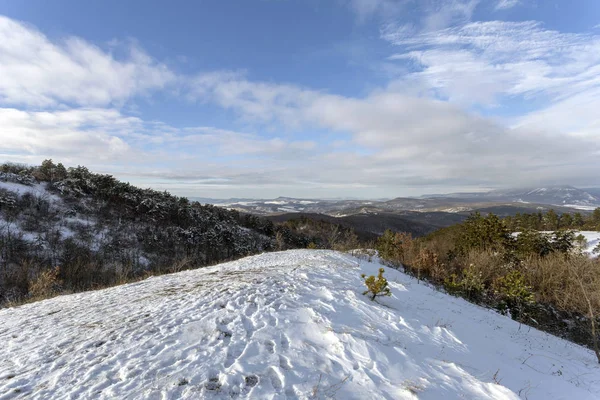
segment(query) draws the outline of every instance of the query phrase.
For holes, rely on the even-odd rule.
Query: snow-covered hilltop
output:
[[[158,277],[105,290],[70,295],[0,311],[0,399],[26,398],[41,399],[83,398],[106,399],[210,398],[221,399],[412,399],[597,399],[600,395],[600,368],[590,350],[518,324],[496,313],[436,291],[395,270],[386,269],[393,296],[372,302],[364,295],[360,273],[374,274],[381,265],[346,254],[329,251],[300,250],[260,255],[217,266]]]

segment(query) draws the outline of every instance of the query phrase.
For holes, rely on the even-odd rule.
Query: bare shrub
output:
[[[339,251],[348,251],[359,247],[359,241],[357,235],[351,231],[347,231],[342,233],[338,239],[337,239],[335,244],[332,248]]]
[[[400,233],[395,233],[390,230],[386,230],[382,236],[377,240],[377,249],[382,258],[397,263],[405,263],[412,247],[413,247],[414,241],[411,234],[402,232]]]
[[[30,296],[35,299],[42,299],[51,297],[60,292],[61,288],[62,282],[59,278],[60,269],[57,267],[41,272],[31,284],[29,290]]]
[[[0,276],[0,281],[4,288],[0,292],[8,293],[9,289],[12,291],[12,297],[20,297],[25,295],[29,292],[30,277],[37,266],[32,262],[26,259],[19,264],[13,264],[6,267]]]
[[[533,288],[538,302],[549,304],[560,304],[567,309],[572,308],[564,302],[563,294],[567,288],[568,278],[567,260],[563,254],[551,254],[545,257],[530,256],[525,259],[522,264],[526,279],[529,285]]]
[[[492,284],[493,281],[506,274],[510,269],[510,265],[508,265],[504,258],[500,253],[489,250],[472,250],[468,252],[465,260],[465,264],[470,266],[480,276],[482,281],[488,286]]]
[[[369,261],[367,262],[372,262],[373,259],[377,254],[376,250],[372,249],[355,249],[351,251],[351,254],[360,260]]]
[[[180,272],[184,270],[186,270],[192,268],[192,261],[191,259],[187,257],[183,257],[183,258],[176,260],[172,265],[169,272],[172,273]]]
[[[418,279],[421,279],[421,275],[424,274],[430,276],[436,280],[442,280],[446,275],[444,265],[440,260],[438,254],[427,248],[421,248],[416,256],[412,260],[411,265],[413,270],[416,270]]]
[[[599,363],[600,363],[600,345],[598,339],[598,323],[597,319],[600,314],[600,262],[580,256],[571,258],[567,264],[568,270],[568,277],[566,290],[562,297],[564,302],[564,306],[571,307],[582,314],[586,315],[590,323],[590,332],[592,339],[592,345]]]
[[[285,239],[283,234],[281,231],[277,231],[275,235],[276,247],[277,250],[281,251],[286,249]]]

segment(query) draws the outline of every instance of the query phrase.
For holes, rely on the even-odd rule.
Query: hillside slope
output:
[[[149,272],[162,273],[215,264],[233,259],[274,249],[305,248],[312,239],[278,226],[262,218],[195,202],[163,192],[139,188],[106,175],[93,173],[81,166],[67,169],[48,160],[38,167],[10,164],[0,164],[0,307],[7,302],[27,299],[31,295],[30,290],[37,277],[54,267],[59,266],[59,277],[62,282],[61,290],[78,291],[105,286],[133,279]]]
[[[372,275],[381,266],[346,254],[329,251],[299,250],[259,255],[218,266],[147,279],[140,282],[99,291],[64,296],[11,309],[0,310],[0,399],[97,398],[157,399],[161,398],[346,399],[594,399],[600,396],[600,370],[589,350],[518,324],[498,314],[434,290],[397,271],[385,269],[394,296],[373,302],[362,295],[361,271]]]

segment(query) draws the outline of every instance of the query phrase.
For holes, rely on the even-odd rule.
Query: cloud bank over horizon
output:
[[[324,7],[293,4],[307,10],[300,18],[297,32],[281,31],[282,39],[269,37],[250,50],[215,46],[199,54],[192,40],[176,52],[169,49],[176,37],[159,39],[108,31],[48,30],[16,17],[0,15],[0,161],[37,163],[48,157],[72,166],[80,164],[137,184],[197,197],[390,197],[503,187],[569,184],[582,187],[600,186],[597,175],[600,165],[600,31],[592,27],[577,30],[548,26],[543,19],[548,16],[524,1],[428,0],[416,6],[411,2],[384,0],[353,0]],[[307,44],[303,54],[300,36],[320,15],[331,12],[340,32],[330,32],[334,39],[322,36],[326,56],[315,56],[314,44]],[[262,13],[264,20],[252,20],[246,28],[276,36],[275,27],[258,27],[272,16]],[[284,4],[270,5],[279,18],[294,17]],[[300,73],[277,65],[292,59],[303,65]],[[354,56],[329,50],[344,46],[353,50]],[[285,46],[287,36],[300,41],[293,49]],[[220,14],[219,10],[202,9],[208,16]],[[350,31],[351,42],[338,40]],[[539,11],[539,21],[529,15]],[[102,34],[112,40],[97,40]],[[133,31],[144,32],[142,24]]]

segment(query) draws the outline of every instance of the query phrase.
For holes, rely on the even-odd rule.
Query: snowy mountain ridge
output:
[[[0,398],[60,399],[64,398],[133,399],[186,398],[229,399],[522,399],[594,399],[600,397],[600,370],[590,350],[522,325],[494,312],[437,291],[396,270],[385,268],[393,296],[371,301],[365,295],[360,273],[375,274],[381,264],[347,254],[330,251],[299,250],[259,255],[216,266],[157,277],[104,290],[69,295],[0,311]]]
[[[496,190],[487,193],[486,196],[493,198],[511,199],[518,201],[564,206],[574,208],[579,208],[584,207],[592,209],[596,207],[600,206],[600,198],[591,194],[584,190],[569,186],[553,186],[549,187],[529,188],[518,189]]]
[[[317,213],[340,217],[365,213],[376,213],[389,212],[401,214],[408,211],[419,212],[430,212],[441,211],[451,213],[467,213],[485,209],[496,206],[510,205],[518,207],[516,212],[535,212],[539,209],[548,209],[553,208],[561,212],[572,212],[573,209],[591,211],[600,206],[600,196],[571,186],[550,186],[546,187],[500,189],[482,192],[438,194],[415,197],[399,197],[387,200],[376,199],[366,200],[352,200],[298,199],[286,197],[279,197],[275,199],[257,199],[203,200],[228,208],[263,215],[273,215],[292,212]]]

